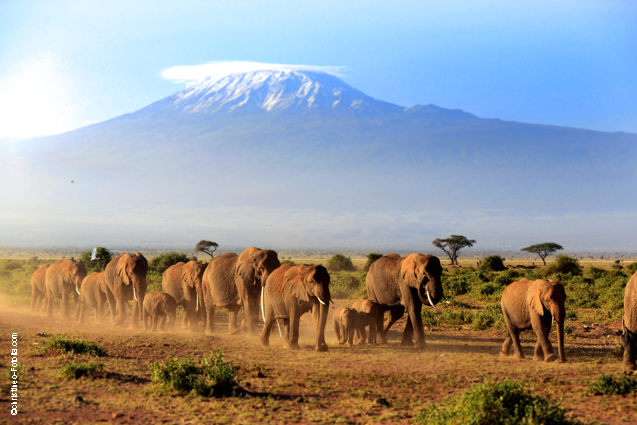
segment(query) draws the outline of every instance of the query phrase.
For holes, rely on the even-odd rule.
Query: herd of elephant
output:
[[[96,321],[102,321],[107,305],[113,326],[123,326],[126,320],[126,304],[133,299],[131,328],[138,328],[142,319],[144,329],[165,328],[166,322],[174,326],[178,304],[184,308],[182,327],[194,330],[214,331],[214,315],[216,307],[225,308],[229,311],[229,332],[234,335],[243,329],[250,335],[256,335],[260,315],[264,323],[259,338],[261,344],[267,347],[274,322],[283,323],[284,347],[299,349],[299,320],[304,313],[311,311],[315,332],[315,349],[326,352],[325,331],[331,299],[329,273],[323,265],[299,265],[281,264],[275,251],[251,247],[239,254],[227,253],[213,259],[210,263],[180,262],[168,268],[162,277],[162,292],[147,292],[146,277],[149,265],[142,254],[121,254],[110,261],[103,272],[94,272],[89,275],[82,261],[71,259],[59,260],[50,266],[42,266],[33,273],[31,310],[35,310],[41,300],[45,298],[47,315],[52,316],[54,298],[61,298],[61,314],[69,319],[69,300],[71,293],[77,292],[75,318],[83,323],[87,307],[94,308]],[[387,331],[407,310],[408,316],[402,338],[402,345],[424,347],[425,339],[421,310],[423,305],[435,307],[444,297],[441,276],[444,269],[436,256],[413,253],[405,257],[393,254],[381,257],[371,265],[366,280],[368,299],[356,301],[352,307],[339,307],[333,315],[334,327],[339,344],[387,343]],[[501,305],[508,332],[500,353],[508,357],[512,345],[515,357],[524,358],[519,336],[522,330],[533,330],[537,337],[533,359],[548,362],[557,360],[549,338],[552,322],[556,321],[559,360],[565,363],[564,342],[564,328],[566,292],[563,285],[554,281],[521,279],[504,288]],[[637,272],[626,285],[622,342],[624,346],[623,369],[628,372],[637,370]],[[239,327],[237,314],[242,306],[245,310],[245,319]]]

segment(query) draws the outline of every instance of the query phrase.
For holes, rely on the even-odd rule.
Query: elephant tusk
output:
[[[196,295],[196,311],[199,311],[198,294],[198,292]]]
[[[426,290],[427,297],[429,301],[431,306],[437,311],[439,311],[438,309],[433,302],[427,289]]]
[[[280,337],[282,337],[282,333],[281,331],[280,322],[278,318],[277,321],[278,329]]]
[[[331,299],[330,298],[330,302],[335,305],[334,301]]]
[[[262,285],[261,298],[261,307],[262,317],[265,324],[264,306],[263,301],[264,303],[264,288]]]
[[[136,294],[136,292],[134,287],[133,285],[133,289],[134,299],[136,301],[138,301]]]
[[[317,298],[321,304],[326,305],[325,302],[324,302],[320,299],[321,298],[317,296]]]
[[[446,303],[449,304],[450,304],[450,302],[444,294],[443,292],[443,297]]]
[[[81,295],[79,290],[76,285],[76,291],[78,295]]]

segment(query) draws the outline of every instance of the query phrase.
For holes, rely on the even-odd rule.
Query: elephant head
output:
[[[207,267],[208,263],[199,263],[196,261],[191,261],[186,263],[182,269],[182,279],[186,284],[189,288],[195,288],[196,292],[196,311],[199,311],[200,301],[203,303],[203,290],[202,283],[203,275]]]
[[[438,258],[429,254],[424,255],[413,253],[403,260],[400,271],[403,280],[410,287],[416,288],[419,298],[424,305],[430,305],[436,309],[435,305],[443,298],[443,291],[441,277],[443,269]]]
[[[537,280],[530,286],[526,296],[526,300],[531,309],[543,317],[546,311],[550,314],[557,324],[558,343],[559,357],[562,362],[566,362],[564,351],[564,332],[565,306],[566,294],[563,285],[551,280]]]
[[[313,299],[317,300],[322,305],[328,305],[331,299],[329,289],[330,277],[325,267],[320,265],[318,266],[300,265],[289,269],[284,278],[284,282],[290,282],[294,284],[295,292],[294,294],[297,299],[304,301],[309,302]]]
[[[82,260],[74,260],[72,257],[68,262],[68,266],[67,270],[68,276],[68,281],[73,283],[75,285],[75,289],[78,295],[80,295],[80,290],[82,282],[87,275],[87,269]]]
[[[146,277],[148,269],[148,264],[146,259],[141,253],[137,252],[133,255],[127,253],[120,256],[117,265],[117,275],[125,285],[132,288],[135,301],[139,304],[139,311],[143,311],[143,302],[146,292],[147,285],[146,282]]]
[[[252,247],[245,250],[239,257],[237,263],[237,272],[245,282],[258,282],[261,286],[265,286],[268,276],[281,265],[276,252],[269,249],[264,250]]]

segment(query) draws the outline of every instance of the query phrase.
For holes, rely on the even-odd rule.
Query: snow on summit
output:
[[[233,72],[218,72],[199,80],[191,82],[181,91],[167,99],[172,107],[190,113],[201,113],[212,114],[223,110],[227,112],[244,111],[271,111],[295,109],[352,109],[356,110],[375,109],[384,109],[388,107],[399,107],[375,100],[345,83],[332,73],[319,68],[269,65],[266,69],[228,70]]]

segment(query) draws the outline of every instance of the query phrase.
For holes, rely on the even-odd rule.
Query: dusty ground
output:
[[[223,323],[218,326],[216,335],[206,335],[179,331],[155,334],[90,322],[86,325],[0,306],[0,383],[0,423],[363,423],[412,423],[416,415],[429,404],[460,393],[475,383],[507,377],[522,381],[533,393],[546,395],[562,404],[575,417],[584,421],[614,424],[637,423],[637,398],[634,394],[626,396],[594,396],[587,393],[590,383],[602,373],[620,372],[620,360],[611,354],[617,338],[613,333],[620,323],[607,324],[587,330],[575,325],[575,334],[567,336],[567,364],[539,363],[531,360],[534,341],[530,332],[523,334],[526,359],[503,358],[498,355],[504,335],[503,331],[476,332],[456,327],[444,327],[426,331],[428,348],[423,351],[400,347],[398,330],[391,331],[389,346],[361,346],[350,348],[337,345],[329,316],[327,338],[330,349],[327,353],[315,353],[310,315],[303,316],[299,351],[284,350],[275,328],[269,348],[262,348],[254,338],[228,335]],[[196,396],[162,395],[150,381],[149,363],[175,356],[198,359],[216,349],[222,349],[226,359],[239,366],[239,383],[253,394],[243,398],[207,399]],[[99,343],[109,356],[101,359],[107,373],[103,378],[67,381],[61,378],[59,368],[70,359],[62,355],[41,356],[34,349],[46,336],[61,333],[86,338]],[[18,358],[26,373],[19,383],[19,416],[9,416],[7,367],[12,332],[18,332]],[[385,399],[389,406],[379,402],[379,397]]]

